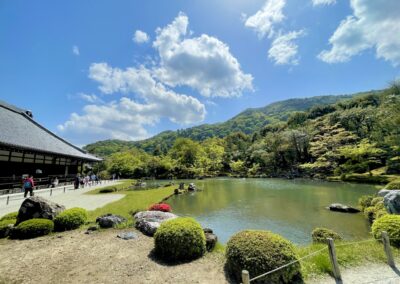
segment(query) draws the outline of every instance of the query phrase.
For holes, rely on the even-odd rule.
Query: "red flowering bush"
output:
[[[149,211],[155,211],[170,212],[172,211],[171,206],[165,203],[161,203],[157,204],[152,204],[154,205],[150,206]]]

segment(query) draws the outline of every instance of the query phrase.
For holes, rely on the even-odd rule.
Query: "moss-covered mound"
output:
[[[388,214],[386,209],[384,205],[383,197],[374,197],[376,198],[372,199],[370,206],[364,209],[364,215],[368,218],[371,223],[375,221],[377,219],[383,216]]]
[[[397,179],[387,184],[385,188],[391,190],[400,190],[400,179]]]
[[[230,274],[239,282],[241,278],[241,271],[245,269],[249,271],[251,278],[255,277],[298,259],[294,247],[291,242],[276,234],[266,231],[259,231],[248,230],[239,232],[228,241],[226,249],[227,267]],[[260,279],[254,283],[291,283],[301,276],[299,263],[296,263]]]
[[[382,231],[386,231],[388,234],[390,241],[393,246],[400,247],[400,215],[385,215],[375,221],[372,226],[372,232],[374,237],[379,240],[381,239],[381,235]]]
[[[325,228],[315,228],[312,232],[312,239],[314,243],[325,243],[327,242],[327,238],[331,238],[334,240],[342,240],[342,237],[337,233],[332,230]]]
[[[78,228],[86,222],[88,217],[87,212],[85,209],[81,208],[72,208],[64,211],[55,217],[54,222],[56,232],[57,231],[64,231],[76,229]]]
[[[191,218],[177,218],[163,222],[154,235],[155,251],[156,255],[165,260],[174,261],[183,261],[195,259],[202,256],[206,250],[206,242],[205,235],[202,228],[198,222]]]
[[[54,230],[54,225],[53,221],[46,219],[30,219],[19,224],[11,230],[10,234],[10,238],[17,239],[28,239],[37,237],[49,234],[51,232]]]
[[[4,238],[8,236],[10,232],[10,225],[11,227],[16,223],[16,219],[7,219],[0,221],[0,238]]]
[[[18,212],[13,212],[9,213],[5,215],[0,218],[0,221],[9,220],[17,219]]]

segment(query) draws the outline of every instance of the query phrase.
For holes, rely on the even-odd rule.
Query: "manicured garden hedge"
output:
[[[163,222],[154,235],[155,247],[155,251],[156,255],[163,259],[173,261],[182,261],[195,259],[202,256],[206,250],[206,242],[205,235],[202,228],[198,222],[191,218],[177,218]]]
[[[226,249],[227,265],[228,272],[238,281],[241,281],[241,270],[248,270],[251,278],[255,277],[264,273],[275,269],[281,266],[298,259],[294,247],[291,242],[276,234],[266,231],[245,230],[236,234],[228,241]],[[259,280],[253,283],[293,283],[301,277],[299,262],[287,267],[288,268],[282,269]]]
[[[10,225],[14,225],[16,223],[16,219],[7,219],[0,221],[0,238],[4,238],[8,236],[10,232]]]
[[[19,224],[11,230],[10,234],[10,238],[19,239],[28,239],[37,237],[49,234],[51,232],[54,230],[54,225],[53,221],[46,219],[30,219]]]
[[[397,179],[387,184],[385,188],[391,190],[400,189],[400,179]]]
[[[327,242],[327,238],[331,238],[334,240],[341,240],[342,238],[340,235],[332,230],[325,228],[315,228],[312,232],[312,239],[314,243],[325,243]]]
[[[18,212],[12,212],[10,213],[9,213],[5,215],[0,218],[0,221],[17,219]]]
[[[390,239],[390,242],[393,246],[400,247],[400,215],[386,215],[380,218],[379,218],[373,223],[372,228],[372,233],[375,238],[376,239],[381,240],[381,235],[382,231],[386,231],[387,232]]]
[[[76,229],[78,228],[86,222],[88,217],[87,215],[87,211],[85,209],[81,208],[72,208],[64,211],[55,217],[54,222],[56,231],[63,231]]]

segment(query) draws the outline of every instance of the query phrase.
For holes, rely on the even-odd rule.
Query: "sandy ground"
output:
[[[400,284],[400,271],[396,268],[393,269],[389,266],[385,264],[380,264],[370,263],[370,264],[352,268],[341,271],[342,278],[342,282],[336,282],[333,278],[329,277],[323,277],[308,281],[307,283],[314,284],[333,284],[337,283],[350,284],[365,284],[369,283],[380,284]]]
[[[102,207],[108,203],[121,199],[124,195],[120,194],[88,195],[83,194],[94,189],[98,188],[112,185],[117,183],[110,182],[106,184],[84,188],[85,189],[72,190],[68,190],[68,188],[64,194],[63,187],[53,190],[51,197],[50,194],[49,189],[43,190],[34,191],[36,196],[41,196],[47,199],[60,204],[66,206],[66,208],[76,207],[80,207],[84,208],[88,210],[93,210],[97,208]],[[6,206],[6,196],[0,196],[0,217],[8,213],[18,211],[24,199],[21,198],[21,194],[14,194],[9,196],[11,196],[10,203]]]
[[[143,235],[133,228],[121,230],[105,230],[88,235],[81,230],[77,230],[29,240],[0,240],[0,283],[107,283],[211,283],[216,284],[233,283],[226,275],[224,271],[224,256],[220,253],[212,253],[192,262],[170,265],[157,260],[152,254],[153,246],[153,239]],[[336,282],[328,276],[307,280],[306,283],[317,284],[343,283],[348,284],[380,283],[391,284],[400,283],[400,272],[396,269],[391,269],[388,265],[372,263],[364,266],[341,270],[343,282]],[[117,234],[128,231],[137,233],[137,238],[132,240],[124,240],[117,238]]]
[[[123,240],[116,237],[121,231],[112,229],[87,235],[82,230],[78,230],[30,240],[19,241],[13,240],[0,240],[0,283],[50,283],[161,283],[227,283],[223,268],[224,261],[222,254],[215,253],[209,254],[195,261],[189,263],[170,265],[160,262],[152,257],[153,239],[145,236],[133,229],[127,229],[123,231],[136,231],[138,238],[131,240]]]

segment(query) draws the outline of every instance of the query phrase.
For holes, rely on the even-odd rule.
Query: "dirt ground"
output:
[[[223,268],[224,262],[223,255],[218,253],[212,253],[192,262],[181,264],[169,265],[156,260],[152,255],[153,239],[145,236],[133,229],[119,230],[112,229],[87,235],[81,230],[72,231],[35,239],[19,241],[13,240],[1,240],[0,245],[0,283],[119,283],[228,283]],[[117,238],[117,234],[125,231],[136,231],[138,238],[131,240],[125,240]]]

